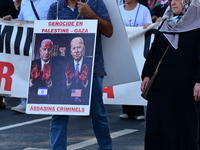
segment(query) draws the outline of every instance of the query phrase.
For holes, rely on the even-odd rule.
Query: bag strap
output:
[[[169,48],[169,44],[168,46],[164,52],[156,68],[156,72],[155,70],[154,75],[157,75],[159,67],[160,67],[160,63],[161,64],[164,57]]]
[[[134,22],[134,28],[136,26],[136,22],[139,10],[140,6],[139,2],[138,4],[139,4],[136,15]]]
[[[30,0],[32,8],[37,19],[37,20],[41,20],[40,19],[36,10],[33,4],[33,2],[34,1]]]

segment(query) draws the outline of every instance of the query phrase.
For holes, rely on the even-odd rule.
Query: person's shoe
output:
[[[18,105],[19,106],[13,107],[12,106],[11,110],[16,112],[25,113],[26,107],[26,103],[22,102]]]
[[[141,116],[135,116],[136,120],[145,120],[145,116],[143,115],[139,115]]]
[[[0,102],[0,109],[5,109],[7,105],[7,103],[4,97]]]
[[[121,113],[119,117],[123,119],[128,119],[130,117],[125,113],[122,114]]]

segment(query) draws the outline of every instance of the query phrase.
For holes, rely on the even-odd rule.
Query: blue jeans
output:
[[[90,116],[92,121],[94,134],[95,134],[98,144],[98,149],[101,150],[111,150],[112,148],[112,140],[110,136],[110,127],[109,125],[107,113],[103,102],[102,95],[102,78],[98,77],[99,78],[93,78],[93,86],[92,90],[91,103]],[[51,146],[52,150],[66,150],[67,142],[67,126],[69,118],[69,116],[63,115],[53,115],[52,118],[50,125],[50,134]]]

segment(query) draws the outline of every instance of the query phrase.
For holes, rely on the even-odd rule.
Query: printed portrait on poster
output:
[[[88,105],[90,96],[91,88],[93,62],[94,46],[95,34],[91,33],[77,34],[43,34],[39,33],[35,35],[35,43],[33,48],[34,52],[33,56],[34,56],[31,64],[30,77],[29,91],[28,98],[28,104],[55,104],[84,105]]]

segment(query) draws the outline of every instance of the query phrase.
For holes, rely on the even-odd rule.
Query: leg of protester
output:
[[[93,80],[93,84],[91,101],[91,105],[90,116],[92,121],[94,133],[96,137],[98,144],[98,149],[101,150],[111,150],[112,148],[112,140],[110,136],[110,128],[107,113],[105,107],[103,103],[102,94],[102,78],[94,78]],[[51,144],[52,150],[66,150],[67,132],[67,127],[69,116],[61,116],[55,115],[57,116],[53,116],[51,122],[50,126],[51,126],[50,132],[51,140]]]
[[[25,113],[26,107],[27,99],[23,98],[21,99],[21,103],[15,107],[12,107],[11,110],[17,112],[21,113]]]
[[[110,129],[109,122],[106,110],[103,102],[102,95],[102,78],[94,78],[93,81],[93,85],[91,101],[91,105],[90,116],[92,120],[93,128],[95,135],[97,139],[98,145],[100,150],[111,150],[112,148],[112,141],[110,135]]]

